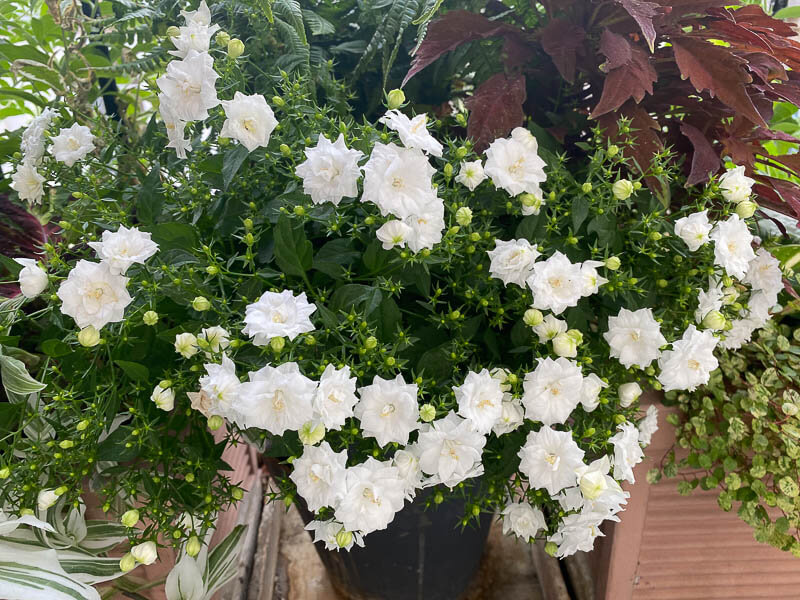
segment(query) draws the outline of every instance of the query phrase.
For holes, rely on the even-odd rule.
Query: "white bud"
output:
[[[631,382],[620,385],[618,390],[620,401],[620,405],[623,407],[628,407],[640,397],[642,393],[642,390],[638,383],[634,382]]]
[[[612,189],[613,194],[616,198],[620,200],[624,200],[630,197],[634,191],[634,187],[633,183],[629,180],[625,179],[620,179],[613,184]]]
[[[170,411],[174,409],[175,391],[171,388],[165,388],[158,384],[153,391],[150,398],[158,408],[164,411]]]
[[[157,548],[155,543],[151,541],[145,542],[134,546],[131,550],[131,554],[136,561],[137,562],[146,565],[154,564],[158,557]]]

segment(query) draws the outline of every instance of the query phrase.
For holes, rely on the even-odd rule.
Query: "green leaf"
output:
[[[241,144],[226,152],[223,159],[222,171],[223,179],[223,189],[227,190],[233,178],[239,170],[241,166],[250,153],[246,147]]]
[[[43,108],[47,106],[46,102],[37,96],[28,92],[12,88],[0,87],[0,97],[9,97],[29,102],[37,105]]]
[[[584,196],[578,196],[573,200],[571,212],[572,213],[573,231],[577,233],[578,230],[588,215],[589,209],[589,202]]]
[[[344,270],[344,265],[349,265],[356,261],[361,255],[361,253],[353,249],[350,240],[345,238],[337,238],[326,243],[318,250],[314,257],[312,267],[317,270],[327,274],[336,279],[342,278]]]
[[[149,377],[149,369],[143,365],[135,362],[120,360],[114,360],[115,364],[120,367],[129,378],[134,381],[146,381]]]
[[[184,223],[161,223],[143,229],[152,234],[152,240],[159,245],[159,255],[167,250],[177,249],[189,251],[198,246],[197,232],[196,228]]]
[[[154,223],[163,210],[163,199],[157,192],[157,188],[160,182],[160,168],[158,162],[155,162],[147,176],[143,180],[140,187],[136,202],[136,207],[137,215],[142,222],[148,224]]]
[[[379,307],[382,300],[382,292],[377,288],[359,284],[347,284],[336,290],[331,298],[330,305],[331,310],[338,311],[348,312],[352,309],[362,312],[364,316],[368,316]]]
[[[596,233],[598,238],[598,243],[603,246],[608,246],[613,242],[617,229],[617,225],[616,220],[613,215],[607,214],[602,214],[594,218],[587,227],[587,231]]]
[[[800,6],[789,6],[791,7],[786,7],[779,10],[773,15],[775,18],[782,19],[793,19],[800,18]]]
[[[5,435],[16,430],[22,412],[23,404],[19,403],[3,402],[0,405],[0,435]]]
[[[17,401],[21,401],[27,396],[45,389],[46,385],[37,381],[29,374],[25,365],[22,361],[12,357],[0,354],[0,378],[6,392],[10,399]]]
[[[316,13],[310,10],[303,10],[302,13],[305,21],[311,31],[312,35],[323,35],[336,33],[334,25]]]
[[[130,427],[119,427],[97,446],[97,453],[96,457],[98,461],[126,462],[135,459],[139,452],[136,444],[127,445],[132,439]]]
[[[51,357],[56,358],[68,355],[72,353],[72,350],[68,344],[60,340],[54,339],[44,340],[42,344],[42,351],[47,355]]]
[[[535,243],[539,241],[545,237],[545,231],[547,220],[543,209],[539,215],[530,215],[525,217],[520,221],[515,233],[517,238],[524,238],[530,242]]]
[[[280,215],[274,234],[275,241],[274,252],[277,264],[285,274],[304,277],[306,272],[312,267],[313,249],[311,242],[307,238],[302,227],[293,227],[289,218],[284,215]]]

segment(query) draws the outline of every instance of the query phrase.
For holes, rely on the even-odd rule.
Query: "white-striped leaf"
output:
[[[109,551],[119,544],[127,539],[125,526],[119,523],[112,522],[101,520],[86,520],[87,532],[80,544],[81,548],[96,554]]]
[[[0,587],[4,600],[101,600],[98,592],[92,587],[70,577],[60,565],[56,551],[51,549],[27,549],[15,544],[2,543],[0,547]]]
[[[247,528],[240,524],[209,553],[204,580],[205,584],[207,597],[211,596],[216,590],[235,576],[237,567],[237,560],[241,547],[240,542]]]
[[[120,569],[120,558],[104,557],[98,557],[72,550],[58,551],[58,559],[61,566],[73,579],[86,584],[94,585],[115,579],[125,574]]]

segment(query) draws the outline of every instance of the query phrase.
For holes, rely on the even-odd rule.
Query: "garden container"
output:
[[[327,551],[322,543],[314,544],[334,586],[343,597],[352,600],[457,600],[464,594],[477,571],[486,543],[493,516],[489,514],[482,515],[477,525],[474,521],[462,530],[461,521],[466,511],[466,502],[460,498],[445,500],[442,504],[426,509],[426,499],[433,491],[421,491],[413,502],[407,503],[385,530],[372,532],[365,539],[365,547],[354,546],[350,551]],[[304,522],[308,523],[314,516],[303,506],[299,506]]]

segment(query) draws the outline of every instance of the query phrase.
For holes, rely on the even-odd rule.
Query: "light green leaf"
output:
[[[17,359],[4,355],[0,351],[0,376],[5,390],[10,399],[14,401],[21,401],[27,396],[45,389],[46,385],[37,381],[30,376],[24,363]]]
[[[778,10],[773,16],[779,19],[791,19],[800,18],[800,6],[791,6]]]

